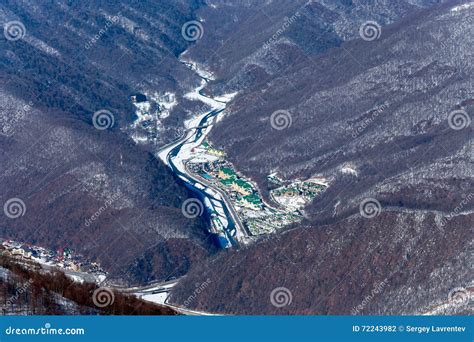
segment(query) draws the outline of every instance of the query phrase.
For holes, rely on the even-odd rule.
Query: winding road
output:
[[[203,141],[212,128],[219,114],[223,112],[229,99],[220,100],[204,95],[203,90],[209,79],[199,73],[199,68],[193,64],[188,62],[182,62],[200,76],[202,81],[200,86],[188,95],[190,99],[203,102],[212,109],[193,118],[186,123],[186,130],[183,136],[177,140],[165,146],[158,151],[158,156],[189,189],[195,193],[211,218],[219,220],[222,225],[223,229],[217,233],[221,247],[225,247],[235,246],[241,241],[248,236],[248,233],[238,216],[234,207],[226,194],[222,191],[200,177],[191,173],[186,166],[186,162],[193,157],[194,149],[202,144]]]

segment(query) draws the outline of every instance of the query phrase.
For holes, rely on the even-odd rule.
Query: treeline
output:
[[[0,279],[0,302],[2,309],[2,314],[14,314],[33,315],[37,314],[48,315],[74,314],[125,315],[176,315],[177,313],[172,309],[144,301],[132,295],[127,295],[111,289],[113,299],[110,304],[104,307],[99,307],[93,303],[93,292],[99,288],[95,283],[79,283],[72,280],[59,270],[49,271],[42,270],[41,266],[35,263],[27,266],[20,264],[14,259],[0,253],[0,267],[10,271],[10,273]],[[67,300],[62,300],[61,296]]]

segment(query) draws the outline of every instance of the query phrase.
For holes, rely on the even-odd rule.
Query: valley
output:
[[[232,1],[224,0],[103,1],[96,3],[55,0],[34,5],[24,1],[8,1],[0,3],[1,24],[21,23],[18,39],[0,39],[0,153],[3,213],[0,224],[3,253],[21,266],[33,265],[48,276],[60,270],[64,285],[74,284],[81,295],[98,287],[112,288],[187,314],[377,315],[464,312],[468,308],[451,300],[472,292],[472,223],[474,206],[472,184],[472,122],[474,106],[472,0],[376,0],[369,5],[363,0]],[[274,305],[270,296],[283,287],[292,305]],[[9,294],[19,279],[4,270],[4,287]]]
[[[210,219],[210,233],[215,234],[218,245],[224,249],[241,243],[248,244],[260,235],[272,233],[285,226],[300,221],[303,217],[302,208],[329,185],[324,178],[312,180],[308,182],[284,182],[276,177],[269,178],[281,187],[275,190],[273,198],[281,205],[276,207],[265,202],[260,194],[257,184],[245,178],[225,159],[225,152],[212,147],[206,138],[215,124],[225,113],[226,105],[237,93],[227,94],[213,98],[203,92],[212,75],[194,62],[182,62],[199,75],[202,83],[192,92],[184,96],[203,103],[208,106],[209,110],[195,116],[185,122],[185,134],[180,138],[158,150],[157,155],[196,196],[197,200],[182,208],[184,216],[204,215]],[[304,190],[299,189],[301,183]],[[191,209],[192,213],[187,212]]]

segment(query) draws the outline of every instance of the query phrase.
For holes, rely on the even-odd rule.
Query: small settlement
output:
[[[214,148],[206,141],[194,150],[194,157],[186,162],[189,171],[211,186],[217,187],[225,192],[235,208],[242,222],[253,236],[272,232],[287,225],[302,219],[302,208],[327,187],[327,182],[322,178],[302,181],[286,182],[282,180],[275,174],[269,175],[268,181],[276,188],[270,191],[270,199],[276,203],[275,207],[265,203],[256,186],[252,181],[237,171],[231,163],[225,159],[225,152]]]
[[[22,259],[29,260],[46,265],[56,267],[75,272],[86,272],[94,275],[100,278],[105,278],[106,272],[102,269],[98,263],[87,261],[79,254],[73,252],[73,250],[68,247],[61,248],[55,251],[42,247],[10,240],[0,240],[1,244],[4,249],[3,252],[6,256],[10,256]]]

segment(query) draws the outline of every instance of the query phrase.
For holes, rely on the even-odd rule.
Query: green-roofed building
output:
[[[231,175],[235,175],[235,171],[230,168],[226,167],[222,167],[224,168],[221,168],[221,171],[226,174]]]
[[[220,179],[220,182],[223,184],[227,186],[231,186],[234,182],[234,180],[229,178],[225,179]]]
[[[234,170],[231,169],[226,167],[224,167],[220,169],[218,173],[218,177],[222,179],[234,179],[236,175]]]
[[[238,180],[235,180],[235,182],[238,186],[243,188],[247,190],[252,190],[252,186],[248,183],[240,179],[236,179]]]
[[[257,205],[259,205],[261,204],[261,200],[257,194],[253,193],[254,194],[247,195],[243,197],[243,199],[250,203]]]

